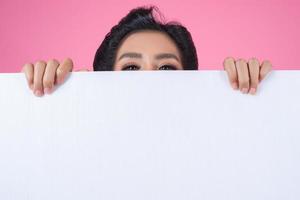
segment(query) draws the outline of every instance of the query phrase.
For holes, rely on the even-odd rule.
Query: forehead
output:
[[[128,52],[149,53],[165,53],[165,52],[177,54],[179,55],[179,51],[174,41],[165,33],[157,31],[147,30],[142,30],[144,31],[140,31],[129,34],[128,36],[124,38],[120,45],[118,50],[117,55],[119,55],[124,52]]]

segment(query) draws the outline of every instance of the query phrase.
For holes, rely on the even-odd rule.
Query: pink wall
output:
[[[165,0],[140,1],[134,0],[111,0],[107,1],[95,0],[76,1],[72,0],[51,0],[47,1],[37,0],[0,0],[0,72],[18,72],[25,62],[34,62],[39,59],[46,60],[52,58],[61,59],[68,56],[74,59],[75,69],[92,66],[93,57],[96,50],[105,35],[113,25],[132,8],[140,5],[151,4],[157,5],[164,14],[167,20],[177,20],[189,28],[192,34],[198,50],[200,69],[221,69],[224,57],[229,56],[248,58],[254,56],[260,59],[270,59],[276,69],[300,69],[300,0],[230,0],[224,1],[218,0]]]

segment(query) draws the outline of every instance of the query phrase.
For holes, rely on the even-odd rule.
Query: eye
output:
[[[157,70],[177,70],[177,68],[175,66],[171,65],[164,65],[158,68],[160,69]]]
[[[138,70],[141,68],[136,65],[128,65],[123,68],[121,69],[124,71],[134,70]]]

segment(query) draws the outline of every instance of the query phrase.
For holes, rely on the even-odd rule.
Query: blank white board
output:
[[[64,200],[68,199],[109,200],[253,200],[300,200],[300,71],[274,71],[261,84],[257,96],[245,95],[233,90],[229,86],[225,72],[221,71],[202,71],[196,72],[169,72],[77,72],[70,75],[67,81],[52,94],[39,98],[34,96],[28,88],[23,74],[0,74],[0,200]]]

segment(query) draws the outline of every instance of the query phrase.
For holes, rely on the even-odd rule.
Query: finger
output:
[[[64,81],[67,74],[72,71],[73,67],[73,63],[71,59],[68,58],[64,60],[59,66],[56,71],[56,83],[60,84]]]
[[[31,90],[33,90],[33,80],[34,72],[34,68],[33,64],[29,63],[28,63],[24,65],[22,69],[22,72],[25,73],[26,78],[28,85]]]
[[[34,68],[34,94],[37,96],[42,96],[43,94],[43,83],[42,83],[44,72],[46,67],[46,63],[43,61],[39,61],[35,63]]]
[[[249,93],[251,94],[255,94],[256,93],[259,81],[259,76],[260,66],[259,61],[255,58],[251,58],[250,60],[249,58],[248,64],[250,79],[250,89]]]
[[[259,82],[263,80],[266,76],[268,73],[272,71],[272,65],[270,61],[267,60],[263,62],[260,69],[259,78]]]
[[[229,57],[225,59],[223,63],[224,68],[227,73],[230,84],[234,90],[238,89],[238,86],[237,73],[235,65],[235,60],[231,57]]]
[[[86,72],[90,70],[88,69],[80,69],[75,72]]]
[[[55,79],[56,71],[59,65],[59,62],[57,60],[53,59],[47,62],[47,64],[44,75],[43,79],[43,83],[44,93],[49,94],[51,93],[53,88]]]
[[[238,77],[239,88],[242,92],[243,94],[248,93],[249,89],[249,84],[250,86],[249,80],[250,80],[249,76],[249,72],[247,64],[245,60],[243,59],[238,59],[235,64],[236,66]]]

